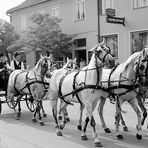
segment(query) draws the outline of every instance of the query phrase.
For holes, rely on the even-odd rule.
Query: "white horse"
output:
[[[40,60],[39,60],[34,69],[28,70],[16,70],[11,73],[9,77],[7,92],[7,100],[11,102],[12,102],[13,107],[16,114],[16,119],[20,119],[19,118],[21,115],[20,100],[21,99],[23,95],[31,95],[35,101],[36,103],[36,108],[33,117],[32,121],[36,122],[36,113],[40,114],[39,115],[39,122],[42,126],[43,125],[42,116],[41,118],[40,111],[41,107],[40,104],[42,103],[40,103],[44,95],[45,86],[44,79],[47,73],[49,74],[50,69],[52,65],[51,57],[41,56]],[[18,108],[18,113],[17,113],[15,108],[14,105],[14,96],[17,96]]]
[[[98,146],[102,146],[102,144],[98,138],[97,135],[95,125],[95,121],[93,116],[92,107],[93,102],[100,96],[104,93],[106,94],[108,93],[101,91],[103,90],[96,90],[97,87],[100,86],[100,80],[102,73],[102,68],[104,65],[112,67],[114,66],[115,61],[110,52],[109,48],[106,47],[103,42],[91,50],[93,54],[89,63],[88,66],[84,67],[81,71],[77,72],[72,72],[68,74],[64,77],[62,81],[61,80],[61,74],[54,74],[51,78],[51,80],[49,90],[49,97],[51,101],[52,110],[53,112],[53,116],[55,120],[56,126],[56,132],[58,136],[62,136],[62,134],[60,130],[60,128],[57,117],[57,102],[59,97],[65,101],[67,103],[72,101],[78,103],[83,104],[86,108],[87,113],[91,122],[91,126],[93,127],[94,141],[95,145]],[[60,96],[59,93],[59,84],[62,83],[61,85],[60,92]],[[83,89],[84,83],[88,87],[84,88]],[[82,133],[82,140],[84,135]],[[64,121],[62,126],[64,125],[65,121]]]
[[[141,101],[138,95],[137,95],[139,91],[139,87],[142,94],[143,95],[145,95],[143,89],[143,87],[147,86],[148,82],[147,78],[148,78],[147,74],[148,72],[148,59],[147,61],[148,53],[148,47],[140,52],[137,52],[130,56],[127,61],[123,63],[118,66],[112,71],[109,69],[104,69],[103,72],[101,82],[103,86],[111,87],[111,89],[107,91],[116,97],[116,117],[115,115],[116,123],[116,130],[117,138],[122,139],[123,137],[119,132],[119,122],[121,118],[125,129],[127,128],[125,123],[121,114],[121,105],[126,101],[130,104],[136,113],[137,115],[138,120],[137,129],[137,133],[136,137],[139,139],[143,138],[142,137],[140,133],[141,131],[141,123],[143,123],[145,119],[145,117],[141,122],[141,113],[138,106],[137,101]],[[99,104],[98,108],[98,112],[100,116],[102,126],[106,132],[110,132],[109,128],[107,128],[103,115],[103,110],[106,99],[106,96],[101,96],[101,97]],[[82,120],[82,114],[83,110],[81,110],[81,115],[79,121],[79,125],[81,128]],[[95,108],[97,103],[96,101],[93,105],[93,111]],[[142,104],[140,104],[141,110],[145,111]],[[86,129],[88,122],[86,122],[84,127]]]

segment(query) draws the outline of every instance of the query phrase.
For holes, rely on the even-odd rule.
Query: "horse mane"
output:
[[[136,58],[137,59],[138,58],[141,52],[136,52],[132,54],[123,64],[123,66],[122,71],[126,70],[130,64],[134,62]]]

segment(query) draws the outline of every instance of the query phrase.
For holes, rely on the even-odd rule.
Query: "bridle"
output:
[[[47,71],[51,69],[52,65],[53,65],[51,60],[48,58],[44,58],[44,59],[41,63],[41,68],[42,66],[41,71],[41,78],[43,81],[45,74],[46,76]],[[48,65],[48,60],[50,63],[50,68],[48,68],[49,64]],[[44,63],[43,64],[43,62],[44,62]]]
[[[136,78],[136,79],[140,79],[142,77],[146,77],[146,81],[147,82],[143,83],[138,82],[143,86],[148,86],[148,61],[147,56],[146,58],[140,61],[140,58],[137,64]],[[145,72],[143,73],[140,72],[141,68],[144,68],[145,68]],[[146,69],[145,67],[143,63],[145,63],[146,62]],[[144,67],[142,67],[142,66],[143,66]]]

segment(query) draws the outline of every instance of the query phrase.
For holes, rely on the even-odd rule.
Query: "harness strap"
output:
[[[76,91],[76,85],[75,87],[76,82],[76,78],[80,71],[78,71],[74,76],[73,85],[73,89],[75,93],[72,94],[77,96],[76,97],[81,105],[83,105],[79,97],[79,96]]]
[[[62,95],[62,91],[61,90],[62,84],[66,76],[71,73],[71,71],[67,71],[61,78],[59,84],[59,98],[63,100],[64,102],[68,104],[73,105],[71,102],[65,100],[64,98],[69,95],[64,96]]]
[[[111,81],[110,81],[112,73],[115,71],[118,66],[116,66],[113,68],[112,69],[109,75],[108,83],[108,87],[111,86]]]

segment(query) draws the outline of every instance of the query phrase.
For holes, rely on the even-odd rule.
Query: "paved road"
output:
[[[32,117],[32,113],[28,111],[27,106],[26,108],[25,102],[21,102],[22,106],[22,118],[18,121],[14,119],[14,112],[4,103],[3,106],[2,113],[0,117],[0,148],[69,148],[93,148],[94,146],[92,136],[92,131],[90,125],[87,130],[89,141],[81,141],[80,137],[81,133],[76,129],[79,105],[69,106],[68,108],[69,114],[71,121],[65,128],[63,132],[63,137],[57,137],[55,133],[53,117],[52,118],[51,108],[48,101],[44,101],[44,106],[48,116],[45,120],[45,126],[41,126],[37,123],[32,123],[31,119]],[[143,130],[144,137],[141,141],[137,140],[135,136],[136,132],[136,115],[129,105],[124,104],[123,109],[129,112],[123,115],[129,128],[129,132],[123,132],[124,140],[117,140],[115,136],[114,127],[114,111],[115,113],[114,105],[108,102],[105,106],[104,113],[105,119],[109,128],[113,131],[109,134],[104,133],[104,132],[100,125],[99,117],[96,109],[94,114],[97,124],[97,129],[99,136],[104,148],[148,148],[148,136],[146,136],[147,132],[146,125],[144,125]]]

